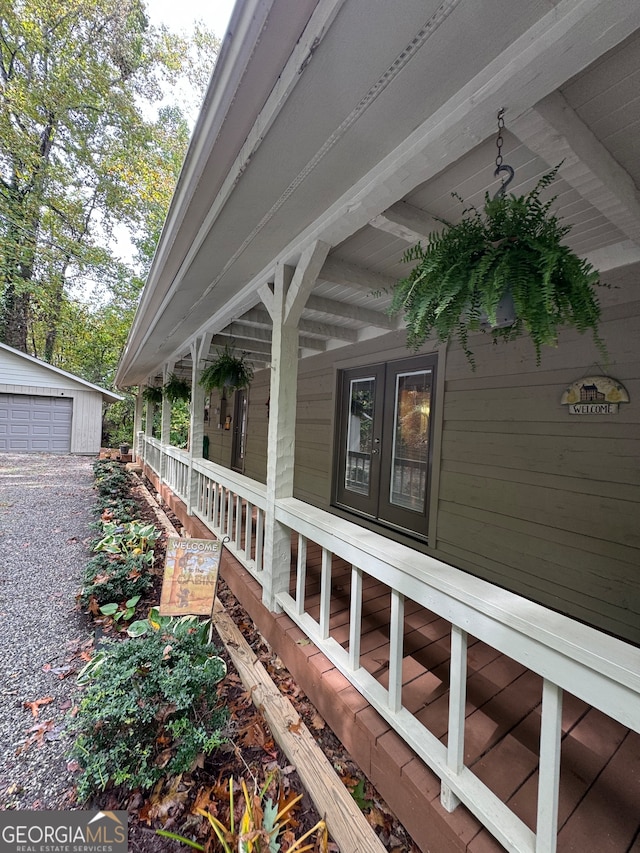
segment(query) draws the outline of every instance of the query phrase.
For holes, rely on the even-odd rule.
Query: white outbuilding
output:
[[[103,403],[111,403],[122,399],[122,397],[81,378],[8,346],[0,343],[0,452],[29,452],[66,453],[92,455],[100,452]]]

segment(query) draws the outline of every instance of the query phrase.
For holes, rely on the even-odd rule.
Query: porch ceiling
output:
[[[257,289],[273,277],[276,262],[295,264],[304,248],[317,238],[333,246],[299,321],[301,358],[396,328],[385,312],[393,283],[406,272],[401,258],[407,247],[439,226],[435,217],[457,221],[463,209],[451,191],[476,204],[498,187],[493,175],[497,110],[506,108],[505,160],[517,170],[512,191],[527,192],[550,167],[564,161],[554,188],[556,212],[573,226],[567,242],[603,272],[635,264],[640,269],[640,161],[637,141],[640,130],[640,5],[630,0],[444,0],[403,0],[394,4],[355,0],[239,0],[221,54],[144,293],[116,379],[120,387],[147,382],[167,361],[187,368],[189,344],[196,337],[211,332],[211,350],[230,341],[260,367],[270,361],[271,322]]]

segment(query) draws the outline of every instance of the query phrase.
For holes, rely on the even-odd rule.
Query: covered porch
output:
[[[292,498],[277,501],[274,518],[268,515],[265,485],[173,448],[140,433],[137,450],[147,475],[184,524],[187,535],[227,538],[223,577],[269,643],[423,850],[445,851],[605,851],[629,853],[640,849],[640,723],[639,650],[430,558],[399,546]],[[291,546],[276,578],[264,562],[265,532],[275,521]],[[262,604],[267,588],[276,597],[273,611]]]
[[[137,386],[135,454],[191,534],[227,537],[226,578],[269,642],[425,851],[506,849],[512,853],[639,852],[640,752],[639,416],[640,382],[640,174],[636,135],[640,122],[640,6],[625,0],[396,0],[238,0],[116,377],[118,388]],[[503,153],[515,172],[514,195],[525,195],[558,166],[549,206],[572,227],[565,244],[602,275],[600,330],[610,358],[605,367],[592,338],[566,323],[539,359],[527,335],[505,344],[476,329],[469,336],[476,362],[472,371],[461,343],[432,334],[410,354],[406,324],[389,312],[394,286],[407,274],[406,251],[463,216],[459,198],[479,207],[500,188],[494,169]],[[627,396],[614,415],[570,416],[562,394],[595,376],[621,385]],[[202,376],[227,346],[242,354],[254,371],[252,382],[231,398],[201,385]],[[170,446],[171,404],[163,390],[174,374],[188,384],[191,396],[188,451]],[[416,457],[395,441],[401,381],[416,379]],[[154,433],[154,404],[143,410],[142,388],[160,394],[162,410]],[[364,382],[369,384],[364,414],[355,411]],[[418,497],[402,506],[405,487]]]

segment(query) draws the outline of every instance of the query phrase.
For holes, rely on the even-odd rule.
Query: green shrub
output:
[[[85,569],[82,589],[79,598],[80,603],[85,607],[89,605],[92,596],[100,606],[110,602],[126,600],[136,595],[141,595],[150,589],[153,584],[153,578],[149,571],[147,554],[133,555],[123,559],[111,559],[106,552],[98,552],[88,563]]]
[[[93,515],[101,517],[107,510],[111,517],[121,523],[129,522],[135,519],[139,513],[139,508],[137,502],[133,499],[116,495],[100,495],[93,509]]]
[[[157,630],[142,637],[119,642],[108,642],[105,649],[97,653],[77,679],[86,689],[73,725],[75,741],[70,753],[79,763],[81,771],[78,781],[78,798],[83,803],[93,794],[117,784],[147,790],[161,778],[189,771],[200,754],[208,755],[223,742],[222,727],[226,719],[226,711],[217,707],[217,685],[226,675],[226,666],[206,637],[208,624],[199,625],[196,619],[184,620],[172,620],[171,630]]]

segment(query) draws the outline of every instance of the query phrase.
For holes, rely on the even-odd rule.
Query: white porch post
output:
[[[263,593],[263,603],[272,611],[279,610],[276,599],[278,593],[288,590],[289,583],[291,550],[290,531],[275,519],[277,500],[293,496],[298,363],[298,323],[301,313],[329,250],[329,245],[318,241],[304,252],[296,269],[285,265],[276,266],[274,288],[267,285],[260,289],[260,296],[273,320],[267,463]]]
[[[160,460],[160,481],[164,479],[166,472],[167,458],[164,452],[164,447],[170,444],[171,413],[172,409],[171,401],[164,395],[162,399],[161,416],[161,431],[160,440],[163,446],[163,450]],[[173,364],[168,363],[163,366],[163,386],[168,381],[169,375],[173,369]]]
[[[138,437],[142,427],[143,404],[142,393],[139,387],[135,400],[134,414],[132,449],[132,458],[134,462],[139,462],[138,457],[140,453]]]
[[[198,477],[193,468],[193,458],[202,458],[203,439],[204,433],[204,390],[199,381],[202,370],[202,362],[210,343],[211,335],[207,334],[204,338],[198,338],[192,343],[190,348],[192,364],[189,442],[189,463],[187,497],[187,512],[191,516],[198,502]]]
[[[153,433],[153,421],[154,417],[155,405],[150,401],[146,401],[145,418],[145,435],[148,437],[152,437]]]

